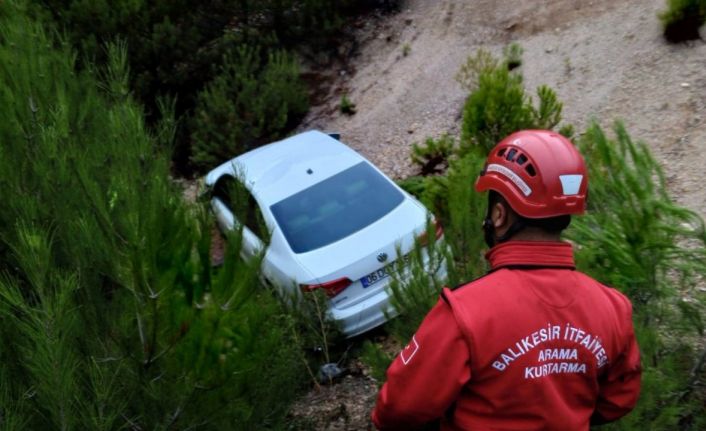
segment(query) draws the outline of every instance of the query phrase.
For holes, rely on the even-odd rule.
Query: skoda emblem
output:
[[[388,256],[386,253],[382,252],[377,255],[377,260],[380,262],[384,262],[387,260]]]

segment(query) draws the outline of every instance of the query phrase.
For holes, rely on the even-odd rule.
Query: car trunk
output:
[[[310,284],[320,284],[345,277],[354,282],[347,288],[332,299],[332,305],[337,308],[345,308],[356,304],[375,294],[388,283],[382,282],[383,275],[382,270],[398,258],[398,253],[403,256],[414,248],[414,238],[425,230],[427,212],[412,200],[405,199],[400,205],[381,219],[361,230],[337,242],[310,252],[296,255],[299,262],[312,273],[320,276]],[[374,273],[367,286],[360,279]]]

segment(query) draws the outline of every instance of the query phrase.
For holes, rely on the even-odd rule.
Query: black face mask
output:
[[[486,218],[483,223],[482,228],[484,232],[484,239],[489,248],[495,247],[497,241],[494,233],[494,229],[492,221],[490,218]]]
[[[491,248],[495,246],[497,242],[496,236],[495,236],[493,223],[491,217],[491,207],[489,203],[487,213],[482,225],[482,228],[484,232],[484,239],[489,248]]]

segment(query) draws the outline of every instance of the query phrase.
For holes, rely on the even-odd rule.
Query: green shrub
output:
[[[503,53],[507,67],[510,70],[516,69],[522,65],[522,59],[523,49],[519,43],[513,42],[503,48]]]
[[[488,151],[503,138],[515,131],[523,129],[553,129],[561,120],[562,103],[557,100],[556,93],[548,86],[541,86],[537,89],[538,107],[534,106],[532,99],[524,91],[522,75],[508,71],[507,61],[501,62],[493,58],[488,52],[481,50],[474,56],[470,57],[461,69],[457,78],[463,87],[471,91],[464,105],[461,137],[460,154],[465,154],[472,146],[479,145]]]
[[[455,77],[456,81],[460,84],[463,89],[469,93],[473,92],[478,86],[478,79],[481,74],[488,73],[494,70],[500,66],[500,62],[488,51],[479,48],[475,55],[469,56],[459,70]]]
[[[476,193],[472,187],[485,161],[486,156],[479,147],[473,147],[463,156],[450,159],[449,168],[444,175],[428,177],[413,177],[400,181],[399,185],[418,199],[435,214],[444,227],[445,241],[452,253],[452,259],[448,260],[449,285],[453,286],[481,275],[486,269],[482,251],[485,245],[480,224],[485,217],[486,199],[484,195]]]
[[[302,383],[305,369],[297,362],[290,321],[278,301],[259,288],[257,260],[247,264],[238,258],[240,233],[232,234],[223,267],[214,269],[209,257],[210,223],[204,208],[183,203],[182,192],[169,178],[169,157],[158,149],[168,147],[174,122],[163,123],[148,134],[141,108],[133,102],[127,84],[127,55],[124,47],[113,46],[108,49],[108,69],[74,70],[74,52],[48,37],[44,26],[27,17],[25,1],[0,3],[0,138],[5,144],[0,151],[0,181],[4,202],[0,217],[0,344],[0,429],[185,429],[196,427],[215,429],[275,428],[284,421],[286,410]],[[165,116],[174,105],[162,103]]]
[[[611,427],[617,429],[701,429],[706,419],[703,408],[706,395],[697,383],[703,376],[703,353],[694,352],[703,333],[705,297],[696,288],[706,272],[706,235],[703,221],[697,214],[676,204],[669,195],[661,169],[644,143],[635,143],[619,122],[615,128],[615,138],[610,140],[596,123],[590,127],[579,143],[588,165],[591,191],[588,214],[574,219],[567,236],[578,245],[576,252],[577,263],[581,269],[599,280],[624,292],[631,298],[634,309],[634,322],[643,360],[643,389],[637,408],[626,418]]]
[[[402,53],[404,57],[407,57],[411,52],[411,46],[407,43],[405,43],[402,48]]]
[[[330,300],[323,291],[319,290],[303,293],[299,291],[297,286],[293,292],[278,292],[286,309],[287,313],[291,318],[293,323],[291,330],[292,336],[298,349],[298,359],[305,367],[312,384],[318,388],[319,383],[333,383],[320,378],[318,372],[322,365],[332,363],[341,364],[346,354],[340,351],[343,339],[343,334],[337,322],[332,319],[328,307]]]
[[[306,90],[300,81],[297,63],[292,57],[284,52],[270,53],[262,64],[260,50],[243,46],[239,48],[234,56],[228,56],[224,61],[224,66],[214,80],[210,82],[199,96],[193,122],[193,162],[202,169],[208,169],[259,145],[281,137],[288,127],[306,112],[308,106]]]
[[[454,138],[447,134],[443,134],[439,139],[427,138],[422,146],[417,143],[413,144],[411,157],[413,163],[419,166],[423,176],[444,172],[449,167],[449,160],[453,153],[456,145]]]
[[[422,195],[428,187],[428,181],[431,179],[423,176],[412,176],[397,181],[397,184],[406,191],[415,197],[420,200]]]
[[[482,221],[485,217],[487,202],[487,195],[475,192],[474,187],[475,181],[485,162],[486,156],[479,149],[475,149],[453,163],[448,175],[446,199],[437,198],[437,202],[446,202],[447,208],[443,218],[445,225],[445,235],[453,253],[453,264],[449,268],[449,286],[455,286],[470,281],[484,274],[488,269],[484,256],[486,246],[481,226]]]
[[[362,346],[360,356],[361,361],[371,369],[371,375],[378,383],[380,387],[385,380],[387,369],[393,361],[394,357],[383,350],[381,346],[366,339]]]
[[[194,106],[196,96],[217,69],[211,66],[220,64],[222,57],[236,46],[254,38],[260,42],[269,31],[259,35],[252,18],[259,11],[248,1],[235,2],[227,1],[194,3],[184,0],[120,0],[114,1],[98,0],[42,0],[39,4],[54,22],[67,33],[68,41],[79,51],[79,61],[104,65],[108,59],[104,47],[106,43],[122,40],[130,47],[128,61],[131,72],[131,91],[148,107],[148,114],[156,116],[156,100],[161,95],[178,96],[177,114],[181,115]]]
[[[354,115],[356,112],[356,105],[350,100],[346,94],[342,94],[339,106],[339,109],[342,114],[350,115]]]
[[[280,56],[282,51],[308,58],[311,63],[325,63],[338,53],[337,48],[346,30],[345,24],[351,17],[373,8],[393,9],[398,1],[356,0],[252,0],[197,2],[182,0],[42,0],[33,4],[32,10],[48,22],[55,22],[78,52],[80,64],[104,66],[108,58],[103,46],[109,42],[124,41],[129,48],[128,63],[131,71],[130,90],[145,106],[149,126],[161,119],[158,101],[163,96],[176,99],[175,114],[183,120],[176,130],[173,159],[175,169],[182,174],[192,174],[194,167],[191,163],[193,134],[201,138],[214,132],[192,128],[202,123],[191,120],[198,103],[206,97],[201,94],[205,86],[214,80],[224,68],[233,68],[223,61],[238,58],[238,49],[260,47],[263,60],[255,69],[261,73],[269,55]],[[298,103],[289,105],[288,120],[297,118],[305,107]],[[256,142],[265,142],[271,139],[270,135],[256,136]],[[241,80],[260,80],[261,76],[255,75]],[[293,127],[293,121],[287,124],[287,131]]]
[[[406,342],[413,335],[423,318],[439,298],[439,294],[447,280],[441,279],[436,275],[447,265],[447,260],[451,257],[450,251],[444,242],[436,239],[436,226],[429,219],[426,229],[426,244],[417,242],[413,250],[403,259],[398,249],[397,258],[392,266],[391,281],[387,288],[390,293],[390,302],[396,311],[405,317],[391,320],[387,326],[389,331],[397,340]]]
[[[665,38],[671,42],[678,42],[700,38],[699,29],[706,21],[706,0],[667,0],[667,10],[662,11],[659,15],[663,28]]]
[[[558,133],[571,140],[573,140],[575,135],[575,129],[573,125],[571,124],[564,124],[558,131]]]

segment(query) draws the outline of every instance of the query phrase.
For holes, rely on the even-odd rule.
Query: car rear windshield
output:
[[[295,253],[304,253],[325,246],[348,236],[368,226],[390,212],[401,203],[404,198],[401,192],[396,188],[367,162],[362,162],[291,196],[271,206],[271,210],[290,246]]]

